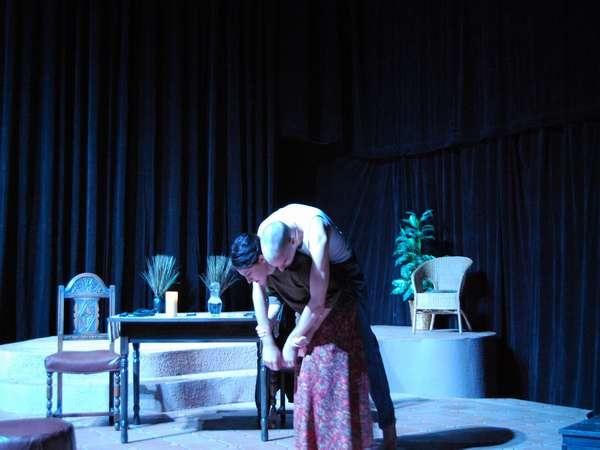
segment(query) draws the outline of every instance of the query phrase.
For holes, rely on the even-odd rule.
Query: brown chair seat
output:
[[[115,371],[119,369],[119,354],[108,350],[95,350],[93,351],[63,351],[52,354],[45,358],[45,366],[47,371],[52,372],[58,372],[84,374],[97,373],[107,371]]]
[[[76,448],[74,429],[72,424],[61,419],[55,418],[33,418],[31,419],[5,420],[0,422],[0,449],[7,450],[75,450]]]

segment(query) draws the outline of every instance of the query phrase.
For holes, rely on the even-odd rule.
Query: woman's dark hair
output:
[[[243,233],[236,237],[231,246],[231,262],[235,269],[243,269],[248,268],[257,263],[261,252],[260,240],[258,236],[254,234]]]

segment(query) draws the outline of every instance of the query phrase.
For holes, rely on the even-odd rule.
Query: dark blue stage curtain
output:
[[[537,2],[507,1],[235,0],[0,0],[0,343],[54,334],[56,286],[81,271],[93,271],[117,287],[120,310],[148,307],[151,295],[139,275],[147,256],[163,252],[177,257],[182,273],[179,289],[183,309],[203,309],[206,294],[198,279],[207,253],[227,253],[230,240],[239,232],[253,230],[276,205],[295,200],[321,204],[350,235],[367,274],[374,323],[407,324],[407,306],[389,294],[393,273],[392,244],[405,210],[434,208],[438,240],[433,254],[465,254],[476,261],[468,281],[466,309],[476,328],[498,331],[501,344],[500,368],[513,376],[502,379],[501,394],[582,407],[600,406],[600,303],[598,282],[599,230],[600,31],[595,15],[578,3],[565,0]],[[225,296],[225,309],[251,308],[248,286],[240,283]]]
[[[590,18],[590,9],[579,3],[566,0],[551,0],[542,2],[457,0],[453,1],[426,0],[418,1],[325,0],[297,2],[281,10],[282,41],[288,51],[281,53],[281,129],[284,136],[297,137],[316,143],[343,142],[346,151],[365,158],[391,157],[421,153],[536,128],[590,119],[600,119],[600,62],[596,50],[600,45],[600,30]]]
[[[126,310],[149,306],[151,295],[140,276],[147,256],[158,253],[174,254],[181,269],[180,296],[183,310],[204,310],[206,294],[198,275],[204,271],[206,254],[227,254],[231,239],[239,232],[254,228],[272,207],[272,156],[274,141],[273,60],[271,7],[262,2],[235,2],[77,1],[0,1],[0,306],[1,338],[3,342],[55,334],[56,287],[81,271],[91,271],[117,286],[119,309]],[[224,300],[226,309],[251,309],[247,287],[236,298],[234,289]]]
[[[600,29],[590,17],[590,8],[564,0],[537,2],[500,1],[492,2],[427,0],[416,2],[351,0],[347,1],[295,2],[294,9],[280,12],[302,18],[281,39],[294,50],[280,56],[281,72],[280,86],[281,134],[305,142],[303,155],[322,165],[318,176],[312,175],[308,164],[293,164],[317,186],[314,202],[328,210],[351,236],[368,277],[373,323],[408,325],[408,308],[389,293],[394,273],[392,254],[394,238],[406,209],[434,208],[439,239],[434,254],[464,254],[476,260],[467,288],[470,300],[466,307],[477,329],[492,329],[501,335],[501,369],[512,376],[502,378],[500,394],[584,407],[600,406],[600,294],[596,277],[600,251],[597,234],[600,229],[598,135],[600,116]],[[309,201],[308,190],[289,185],[284,199]],[[303,181],[288,168],[290,180]],[[345,158],[328,161],[340,152]]]
[[[394,239],[407,210],[420,211],[433,208],[437,240],[425,250],[437,256],[464,255],[475,260],[464,286],[463,307],[475,330],[494,330],[500,337],[499,367],[503,372],[498,394],[546,402],[590,408],[600,406],[600,284],[598,274],[600,253],[600,122],[595,122],[527,132],[478,144],[461,146],[422,155],[383,161],[346,158],[323,164],[318,194],[319,204],[335,218],[350,237],[366,275],[373,323],[406,325],[410,323],[408,305],[397,296],[390,295],[392,279],[399,275],[393,264]]]

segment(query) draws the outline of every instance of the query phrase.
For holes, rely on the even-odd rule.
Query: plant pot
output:
[[[418,313],[416,317],[416,330],[429,330],[432,318],[432,313]],[[413,299],[408,301],[410,310],[411,325],[412,327],[412,322],[414,314],[414,303]]]

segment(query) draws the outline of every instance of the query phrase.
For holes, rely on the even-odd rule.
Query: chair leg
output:
[[[462,324],[460,310],[459,310],[456,315],[457,315],[457,320],[458,324],[459,334],[462,334]]]
[[[47,372],[47,406],[46,417],[51,417],[52,415],[52,387],[53,379],[52,381],[53,373],[51,372]]]
[[[433,330],[434,326],[434,323],[436,315],[435,313],[431,313],[431,318],[429,330],[431,330],[429,331]]]
[[[416,320],[417,312],[416,305],[413,309],[412,320],[412,333],[415,334],[416,334]]]
[[[113,391],[114,399],[113,411],[114,423],[114,427],[116,431],[120,431],[120,371],[118,370],[113,372],[114,380],[114,393]]]
[[[464,319],[466,325],[469,331],[473,331],[472,330],[471,324],[470,324],[466,315],[461,308],[460,312],[462,316]]]
[[[108,373],[109,381],[108,398],[109,402],[108,411],[108,418],[109,426],[115,425],[114,424],[114,397],[113,374],[114,373],[110,372]]]
[[[62,417],[62,375],[64,375],[60,372],[57,372],[57,408],[55,414],[58,417]]]
[[[284,371],[282,370],[280,373],[280,407],[278,412],[280,419],[280,426],[283,428],[286,422],[285,399],[286,394],[285,393],[285,387],[286,387]]]

